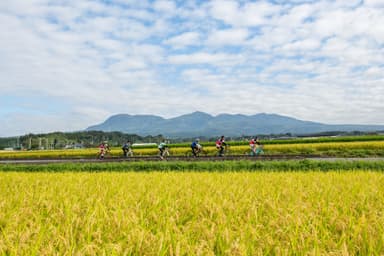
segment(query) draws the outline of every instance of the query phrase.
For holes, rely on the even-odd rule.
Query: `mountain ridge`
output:
[[[218,136],[222,134],[228,136],[236,136],[262,134],[283,134],[287,133],[296,134],[306,134],[324,132],[339,131],[344,132],[359,131],[364,132],[384,130],[384,125],[366,125],[340,124],[334,125],[317,122],[301,120],[286,116],[276,114],[260,113],[252,115],[236,114],[227,114],[225,113],[214,116],[200,111],[186,114],[168,119],[154,115],[140,115],[118,114],[109,117],[101,124],[91,126],[85,129],[87,131],[96,130],[108,132],[113,131],[118,131],[126,133],[133,133],[141,136],[161,134],[168,137],[177,137]]]

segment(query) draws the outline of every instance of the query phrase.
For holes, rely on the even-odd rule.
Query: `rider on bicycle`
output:
[[[132,149],[131,142],[128,140],[122,147],[124,157],[127,157],[129,155],[133,155]]]
[[[250,139],[249,145],[251,150],[250,155],[253,156],[257,155],[261,153],[262,153],[262,146],[258,137],[257,137]]]
[[[105,145],[103,141],[99,146],[98,149],[99,147],[99,151],[98,155],[99,159],[103,159],[105,154]]]
[[[249,153],[253,156],[256,155],[256,138],[252,138],[249,143],[250,149],[251,149],[251,153]]]
[[[107,141],[102,142],[99,146],[99,153],[98,155],[100,159],[104,159],[105,155],[108,154],[109,154],[110,150],[109,146]]]
[[[199,143],[200,140],[197,138],[196,140],[192,142],[191,147],[193,155],[196,157],[199,152],[200,154],[200,152],[202,148],[202,147]]]
[[[163,142],[161,142],[158,146],[158,148],[160,153],[160,157],[162,160],[165,152],[165,149],[169,147],[168,146],[164,140]]]
[[[222,136],[216,141],[216,147],[219,151],[219,156],[223,156],[224,154],[224,148],[228,145],[225,142],[225,138],[226,137]]]
[[[255,154],[257,155],[265,153],[263,151],[263,146],[260,141],[258,137],[256,137],[255,140],[255,142],[257,146],[257,148],[255,148]]]

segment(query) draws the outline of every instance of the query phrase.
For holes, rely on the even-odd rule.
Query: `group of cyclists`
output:
[[[263,147],[258,137],[254,137],[249,141],[249,145],[250,149],[249,155],[254,156],[259,155],[263,153]],[[229,146],[225,141],[225,136],[221,136],[216,140],[215,145],[218,151],[216,155],[221,157],[224,156],[228,146]],[[193,157],[198,157],[201,152],[203,151],[203,147],[200,143],[200,139],[196,138],[190,145],[192,152]],[[99,145],[99,151],[98,158],[103,159],[106,155],[110,153],[110,149],[106,140]],[[132,144],[128,139],[122,146],[123,156],[126,157],[133,156]],[[158,144],[159,156],[162,159],[169,154],[168,146],[165,140]]]
[[[263,153],[263,147],[258,137],[255,137],[251,139],[249,143],[250,149],[249,155],[254,156],[259,155]],[[225,138],[226,137],[222,136],[216,141],[215,145],[218,152],[217,156],[224,156],[226,150],[228,146],[229,145],[225,142]],[[191,145],[192,152],[195,157],[202,151],[202,147],[199,143],[199,139],[196,139]]]

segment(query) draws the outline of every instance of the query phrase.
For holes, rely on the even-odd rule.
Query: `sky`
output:
[[[274,113],[304,120],[333,124],[384,124],[384,0],[339,0],[333,1],[289,0],[259,1],[147,0],[0,0],[0,137],[14,136],[32,133],[81,130],[104,121],[114,114],[151,114],[169,118],[201,110],[214,116],[221,113],[253,115],[259,113]]]

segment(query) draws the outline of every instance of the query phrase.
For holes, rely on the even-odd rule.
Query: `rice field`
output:
[[[384,175],[378,171],[346,169],[323,172],[315,171],[299,172],[249,171],[227,172],[190,171],[178,172],[156,171],[136,172],[130,171],[72,172],[70,166],[58,172],[48,172],[0,171],[0,255],[219,255],[384,255]]]

